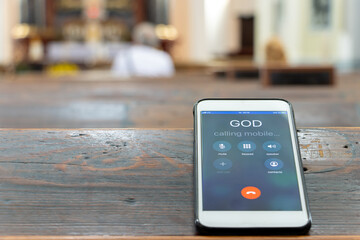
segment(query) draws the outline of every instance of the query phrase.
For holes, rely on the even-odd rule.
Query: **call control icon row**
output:
[[[252,152],[256,150],[256,145],[254,142],[250,141],[241,141],[237,146],[240,151],[245,152]],[[281,149],[281,145],[279,142],[275,141],[266,141],[262,146],[265,151],[275,153],[273,152],[277,152]],[[213,145],[213,149],[216,151],[221,152],[225,152],[229,151],[232,147],[230,143],[226,141],[216,141]]]
[[[216,169],[224,171],[225,170],[229,170],[232,166],[233,165],[232,161],[226,158],[218,158],[220,159],[216,159],[213,163],[213,165]],[[269,169],[270,170],[278,170],[282,169],[284,164],[283,163],[280,159],[274,158],[269,158],[271,159],[267,159],[264,163],[265,167]]]

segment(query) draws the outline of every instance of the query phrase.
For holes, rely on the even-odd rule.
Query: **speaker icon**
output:
[[[263,149],[268,152],[278,152],[281,148],[281,144],[279,142],[275,141],[268,141],[263,144]]]

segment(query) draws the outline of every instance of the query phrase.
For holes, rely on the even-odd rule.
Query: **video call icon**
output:
[[[243,152],[253,152],[256,148],[256,144],[254,142],[250,141],[243,141],[238,144],[238,149]]]

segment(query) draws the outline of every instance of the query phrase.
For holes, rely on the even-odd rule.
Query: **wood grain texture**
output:
[[[195,102],[202,98],[283,98],[289,100],[294,106],[298,127],[355,127],[360,126],[360,73],[344,74],[337,76],[338,82],[333,86],[277,86],[264,88],[258,79],[242,79],[237,81],[229,79],[218,79],[209,75],[197,73],[177,73],[173,78],[145,79],[138,79],[134,78],[126,79],[116,78],[108,72],[82,72],[78,75],[53,78],[46,75],[16,75],[14,79],[0,76],[0,128],[97,128],[101,127],[124,128],[134,127],[139,128],[189,128],[193,127],[192,109]]]
[[[0,239],[5,240],[125,240],[123,239],[130,240],[222,240],[224,239],[239,240],[295,240],[344,240],[351,240],[360,239],[358,236],[341,235],[331,236],[327,235],[325,236],[5,236]]]
[[[3,239],[27,239],[19,236],[34,236],[28,239],[39,239],[36,235],[58,235],[52,239],[83,239],[69,237],[73,235],[101,236],[106,235],[131,236],[180,236],[187,235],[190,240],[195,233],[193,222],[193,185],[192,130],[188,129],[93,129],[85,130],[43,129],[39,130],[3,129],[0,133],[0,236],[17,236]],[[308,236],[298,239],[339,239],[324,237],[331,235],[349,235],[343,239],[359,238],[360,232],[360,128],[315,128],[298,130],[304,166],[307,170],[305,174],[313,220],[313,226]],[[134,239],[166,239],[166,237],[134,237]],[[97,239],[89,237],[84,239]],[[202,237],[198,239],[209,239]]]

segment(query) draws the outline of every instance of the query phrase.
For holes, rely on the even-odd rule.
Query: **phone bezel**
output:
[[[291,104],[285,100],[281,99],[202,99],[194,107],[195,127],[194,132],[195,140],[194,145],[195,149],[194,154],[195,159],[196,199],[196,222],[203,227],[212,228],[299,228],[310,225],[311,219],[308,206],[301,161],[297,138],[295,123]],[[293,151],[299,188],[302,210],[300,211],[203,211],[202,200],[202,173],[201,169],[202,161],[201,151],[197,151],[201,148],[201,111],[287,111],[289,123],[289,130],[294,151]]]

